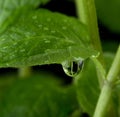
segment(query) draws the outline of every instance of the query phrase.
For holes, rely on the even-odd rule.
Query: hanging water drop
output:
[[[73,77],[77,75],[82,69],[83,65],[83,60],[79,59],[71,61],[64,61],[62,64],[63,69],[65,73],[69,76]]]

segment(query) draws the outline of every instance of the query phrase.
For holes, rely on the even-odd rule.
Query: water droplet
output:
[[[50,30],[46,27],[44,27],[44,30]]]
[[[64,22],[66,23],[67,21],[65,18]]]
[[[50,43],[50,40],[46,39],[44,39],[45,43]]]
[[[63,25],[62,29],[65,30],[68,28],[64,26]]]
[[[6,66],[9,67],[9,63],[6,63]]]
[[[37,26],[40,28],[43,26],[41,24]]]
[[[57,31],[53,30],[52,29],[51,33],[55,33]]]
[[[50,22],[51,20],[51,18],[47,18],[47,21]]]
[[[16,46],[17,44],[18,43],[13,43],[13,46]]]
[[[83,65],[83,60],[81,59],[75,59],[72,61],[64,61],[62,64],[63,69],[65,73],[69,76],[73,77],[77,75],[82,69]]]
[[[5,40],[5,39],[4,37],[3,39],[0,40],[4,42]]]
[[[15,56],[13,53],[10,57],[10,60],[12,60]]]
[[[21,49],[20,52],[25,52],[25,49]]]
[[[48,40],[46,40],[45,43],[50,43],[50,41]]]
[[[7,46],[5,46],[1,49],[5,50],[9,47]]]
[[[36,19],[37,19],[37,16],[34,16],[31,18]]]

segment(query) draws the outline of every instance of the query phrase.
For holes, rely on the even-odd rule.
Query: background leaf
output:
[[[93,114],[95,109],[98,98],[99,97],[100,89],[97,77],[96,70],[94,63],[93,64],[92,60],[89,59],[85,61],[84,64],[83,70],[82,70],[78,79],[75,79],[76,87],[78,98],[79,103],[81,106],[84,112],[88,113],[91,117],[92,117]]]
[[[18,20],[16,19],[20,16],[19,15],[28,11],[37,7],[38,7],[38,5],[47,3],[49,0],[0,0],[0,34],[3,30],[7,29],[5,28],[16,20],[14,19]]]
[[[99,85],[97,76],[95,67],[94,63],[90,60],[88,58],[88,60],[84,62],[84,66],[82,71],[81,72],[79,77],[77,78],[79,79],[75,79],[77,94],[78,100],[80,105],[84,112],[88,113],[90,116],[91,117],[92,117],[95,110],[96,104],[100,93],[100,89],[101,90]],[[107,109],[105,117],[116,117],[118,116],[119,108],[119,98],[118,94],[119,92],[118,88],[114,88],[113,91],[113,97],[112,97]],[[115,54],[109,52],[105,52],[104,54],[106,65],[106,71],[108,72],[109,69],[114,58],[114,56]]]
[[[58,80],[53,79],[55,76],[45,73],[39,75],[35,75],[30,78],[22,80],[17,80],[7,91],[4,95],[3,99],[1,103],[1,107],[0,116],[3,117],[27,117],[67,117],[71,115],[77,108],[77,110],[79,109],[76,97],[76,94],[74,89],[73,86],[65,87],[62,88],[58,82],[56,81]]]
[[[72,60],[72,59],[81,57],[82,58],[86,58],[93,55],[97,55],[98,53],[92,49],[91,50],[91,45],[89,42],[89,36],[85,26],[75,19],[74,18],[70,18],[64,15],[57,13],[53,13],[49,11],[45,10],[39,10],[31,12],[26,16],[26,15],[21,16],[21,17],[15,25],[10,27],[9,28],[5,33],[0,36],[0,67],[14,67],[29,66],[45,64],[56,63],[60,63],[66,60]]]
[[[103,24],[111,30],[115,32],[120,33],[120,22],[119,24],[120,20],[120,12],[119,14],[120,8],[120,1],[118,0],[95,0],[96,6],[98,17]]]

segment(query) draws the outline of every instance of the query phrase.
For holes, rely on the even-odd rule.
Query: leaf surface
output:
[[[7,30],[6,29],[5,33],[0,36],[0,67],[16,67],[29,66],[46,64],[57,63],[61,63],[66,60],[71,60],[75,58],[79,58],[79,57],[84,59],[89,57],[93,55],[95,56],[99,54],[91,48],[91,44],[89,42],[89,36],[85,26],[82,24],[77,20],[73,18],[70,18],[64,15],[57,13],[53,13],[49,11],[41,9],[41,10],[34,11],[30,12],[27,16],[25,15],[21,16],[19,20],[12,26]]]
[[[9,25],[15,21],[17,21],[17,18],[19,18],[19,15],[23,13],[27,12],[32,9],[36,9],[34,8],[38,7],[38,5],[47,3],[49,0],[0,0],[0,33],[4,31],[8,25]]]

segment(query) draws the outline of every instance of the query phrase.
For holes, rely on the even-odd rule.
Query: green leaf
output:
[[[78,98],[79,103],[84,112],[88,113],[91,117],[92,117],[93,114],[95,109],[98,98],[99,97],[100,89],[97,77],[96,69],[94,63],[93,64],[92,60],[89,59],[85,61],[84,64],[83,70],[81,71],[80,75],[75,78],[76,87]]]
[[[73,87],[61,87],[56,80],[53,80],[53,76],[47,73],[44,73],[44,74],[32,76],[32,77],[27,79],[21,80],[16,81],[12,86],[6,93],[2,101],[1,106],[0,116],[3,117],[67,117],[71,115],[75,110],[79,108],[77,102],[75,91]]]
[[[0,67],[16,67],[29,66],[46,64],[57,63],[61,63],[66,60],[72,60],[75,58],[80,58],[78,57],[85,59],[93,55],[95,56],[99,54],[91,48],[91,44],[89,42],[89,36],[85,26],[82,24],[77,20],[58,13],[53,13],[49,11],[45,10],[41,9],[43,10],[39,10],[31,12],[26,15],[21,16],[21,17],[17,22],[16,24],[10,27],[9,28],[5,33],[0,36]]]
[[[19,15],[21,15],[24,11],[24,13],[32,9],[37,7],[38,5],[47,3],[49,0],[0,0],[0,34],[4,29],[5,31],[6,27],[15,21],[16,18],[16,22],[18,17],[19,19]]]
[[[120,33],[120,12],[119,14],[120,8],[120,1],[118,0],[95,0],[96,6],[98,17],[103,24],[111,30],[115,32]]]

